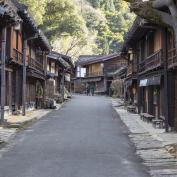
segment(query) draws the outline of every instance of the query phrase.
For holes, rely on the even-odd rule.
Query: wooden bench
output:
[[[141,113],[140,116],[142,120],[148,123],[152,122],[153,118],[154,119],[156,118],[154,116],[147,113]]]
[[[164,128],[165,126],[165,117],[164,116],[160,116],[160,118],[158,119],[154,119],[152,122],[153,127],[156,128]]]
[[[136,113],[136,107],[134,106],[128,106],[127,109],[128,112],[132,113]]]

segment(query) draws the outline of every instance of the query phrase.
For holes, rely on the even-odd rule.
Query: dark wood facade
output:
[[[115,72],[123,66],[127,65],[127,61],[122,57],[117,54],[110,54],[112,55],[102,56],[92,56],[94,57],[88,56],[81,56],[78,60],[76,64],[78,68],[85,68],[86,73],[85,74],[82,78],[79,78],[81,82],[80,85],[82,86],[84,83],[86,88],[87,85],[94,85],[96,89],[95,92],[99,94],[103,94],[105,93],[109,94],[109,90],[113,79],[114,72]],[[76,83],[78,86],[78,81],[76,77],[75,81],[75,85]]]
[[[176,112],[177,108],[176,93],[177,88],[176,79],[177,74],[176,69],[177,64],[176,49],[174,43],[174,39],[173,32],[161,26],[158,26],[143,20],[140,18],[138,16],[128,34],[128,38],[125,42],[124,47],[121,54],[127,56],[128,60],[127,77],[126,75],[125,86],[126,90],[125,99],[131,104],[136,105],[139,113],[147,113],[154,116],[157,119],[161,117],[165,117],[166,121],[166,129],[170,128],[177,130],[177,116]]]
[[[7,111],[7,113],[11,113],[18,112],[27,108],[32,108],[40,106],[41,108],[44,97],[44,90],[46,73],[45,72],[45,62],[46,56],[50,49],[50,47],[47,40],[43,34],[38,28],[36,24],[31,16],[27,11],[26,7],[14,0],[9,2],[13,9],[15,9],[16,19],[21,19],[14,23],[7,24],[6,31],[6,37],[5,66],[6,70],[5,75],[5,108]],[[2,29],[0,35],[0,40],[3,41],[4,39]],[[1,44],[0,48],[2,48]],[[2,54],[1,57],[2,60]]]
[[[16,24],[20,23],[21,19],[17,13],[18,10],[16,6],[10,1],[6,2],[7,1],[2,1],[1,4],[1,11],[5,10],[3,11],[5,12],[1,12],[0,19],[0,38],[1,44],[0,42],[1,66],[1,77],[0,81],[1,85],[1,120],[3,120],[4,116],[4,112],[7,113],[11,112],[11,111],[20,106],[20,95],[17,99],[16,93],[19,93],[19,90],[15,87],[18,82],[18,87],[21,88],[21,83],[19,78],[18,77],[21,71],[20,67],[22,63],[22,59],[20,53],[22,52],[22,48],[21,44],[18,40],[19,37],[20,39],[20,34],[16,35],[15,30]],[[15,39],[14,43],[13,39]],[[18,56],[15,54],[19,54]],[[19,61],[17,60],[21,60],[21,62]],[[3,14],[5,13],[6,15]]]
[[[56,99],[64,93],[64,89],[67,89],[68,92],[70,92],[71,82],[71,78],[73,71],[73,67],[74,67],[70,57],[66,56],[56,52],[51,52],[47,57],[47,87],[46,98],[49,99]]]

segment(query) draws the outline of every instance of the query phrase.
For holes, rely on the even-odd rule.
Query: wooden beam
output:
[[[27,46],[27,41],[28,40],[24,39],[23,44],[23,84],[22,99],[22,115],[25,116],[26,114],[26,60]]]
[[[44,51],[42,57],[43,55],[43,64],[45,79],[47,74],[47,56],[45,52]],[[45,102],[47,95],[47,89],[46,91],[47,87],[47,82],[46,78],[44,82],[43,85],[43,91],[44,89],[43,98],[43,106],[45,106]]]
[[[19,107],[19,87],[20,89],[19,82],[19,73],[18,68],[15,72],[15,111],[17,111]]]
[[[9,91],[8,89],[9,95],[9,108],[11,112],[12,110],[12,72],[8,72],[8,76],[9,88],[8,87]]]

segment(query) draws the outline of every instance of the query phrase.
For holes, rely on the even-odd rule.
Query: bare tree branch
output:
[[[75,40],[74,37],[69,48],[67,49],[66,54],[67,56],[69,52],[81,42],[81,39],[75,39],[78,41],[73,41]]]

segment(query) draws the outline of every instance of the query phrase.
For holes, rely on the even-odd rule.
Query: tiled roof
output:
[[[62,56],[65,56],[61,54],[53,51],[49,53],[51,54],[48,55],[48,59],[49,57],[50,59],[58,61],[63,67],[67,68],[71,67],[69,63],[66,61],[65,60]]]
[[[61,57],[59,58],[62,58],[67,64],[68,62],[69,67],[74,68],[74,65],[72,60],[70,56],[65,55],[54,51],[52,51],[53,56],[54,55],[57,55]]]
[[[158,25],[151,23],[151,22],[144,19],[138,16],[137,16],[133,24],[129,30],[124,40],[125,41],[122,49],[122,53],[126,52],[126,51],[128,47],[132,47],[136,41],[142,38],[142,36],[146,34],[148,30],[149,30],[153,27]]]
[[[21,20],[17,13],[17,9],[15,5],[11,2],[13,1],[8,0],[10,1],[0,0],[0,16],[2,19],[0,21],[2,25],[4,22],[7,23],[13,23],[20,22]]]
[[[82,55],[80,56],[79,57],[77,61],[76,60],[76,65],[81,65],[88,62],[92,61],[98,57],[100,56],[98,55]]]
[[[76,65],[83,65],[95,63],[100,62],[105,62],[105,61],[120,57],[120,55],[116,53],[112,54],[106,55],[84,55],[80,56],[76,63]]]

